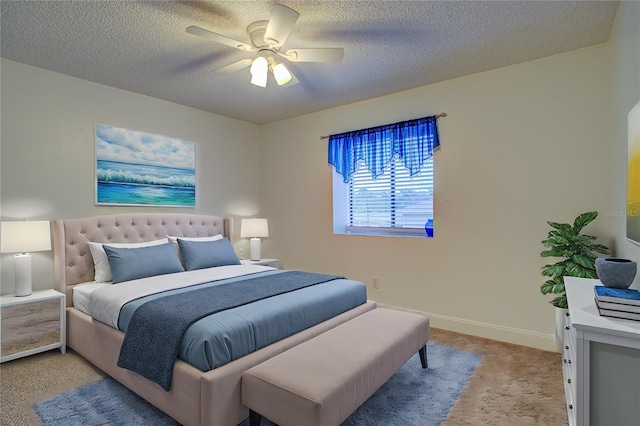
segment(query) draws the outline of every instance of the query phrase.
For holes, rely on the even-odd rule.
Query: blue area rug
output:
[[[481,359],[480,355],[430,343],[427,350],[429,366],[426,370],[421,368],[418,354],[414,356],[384,385],[354,413],[344,422],[343,426],[367,426],[371,425],[400,426],[427,426],[438,425],[445,420]],[[167,425],[176,426],[178,423],[112,379],[105,378],[36,403],[34,407],[44,426],[102,425]],[[264,419],[261,425],[270,426],[274,424]],[[246,419],[240,426],[249,426]]]

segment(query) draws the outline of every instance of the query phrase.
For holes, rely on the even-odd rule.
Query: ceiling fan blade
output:
[[[293,62],[342,62],[344,55],[344,48],[304,48],[302,49],[289,49],[282,55],[289,60]]]
[[[251,65],[253,61],[252,59],[245,59],[222,67],[211,71],[216,74],[229,74],[238,71]]]
[[[275,4],[264,35],[265,42],[274,47],[281,47],[284,43],[300,15],[294,10],[286,6],[278,4]]]
[[[190,34],[209,39],[221,44],[232,47],[242,50],[246,51],[250,51],[254,50],[253,47],[247,44],[212,32],[201,28],[196,26],[190,26],[185,30]]]

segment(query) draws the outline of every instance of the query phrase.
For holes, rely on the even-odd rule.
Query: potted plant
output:
[[[557,296],[550,302],[553,306],[566,309],[568,305],[565,291],[564,276],[569,276],[587,278],[598,278],[595,267],[597,256],[593,253],[608,254],[609,250],[606,246],[594,243],[597,237],[581,234],[582,229],[597,217],[598,212],[589,212],[579,215],[572,225],[567,223],[546,222],[554,229],[548,232],[547,239],[541,242],[549,250],[544,250],[540,253],[541,257],[557,257],[563,260],[542,267],[542,276],[550,277],[540,288],[542,294],[556,294]]]
[[[608,254],[609,250],[606,246],[594,243],[597,237],[581,234],[582,229],[597,217],[597,212],[588,212],[580,215],[575,219],[573,225],[566,223],[546,222],[553,228],[542,243],[548,249],[541,252],[541,257],[552,257],[563,258],[559,261],[542,267],[542,275],[550,278],[539,287],[543,295],[552,294],[557,295],[549,302],[557,308],[555,316],[556,328],[556,341],[562,348],[564,319],[568,307],[565,289],[564,276],[570,276],[588,278],[598,278],[595,266],[597,257],[594,253]]]

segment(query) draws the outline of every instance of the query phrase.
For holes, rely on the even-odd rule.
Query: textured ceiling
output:
[[[300,83],[290,87],[278,87],[272,79],[265,89],[250,85],[249,68],[227,75],[212,74],[211,70],[255,55],[186,33],[187,26],[195,25],[240,41],[249,42],[245,29],[253,21],[269,19],[274,1],[165,2],[161,1],[0,1],[0,54],[4,58],[138,93],[258,124],[267,123],[453,78],[535,59],[607,41],[619,2],[594,1],[279,1],[301,14],[283,48],[344,47],[345,54],[342,63],[288,63]]]

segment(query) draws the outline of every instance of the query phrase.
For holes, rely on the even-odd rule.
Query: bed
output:
[[[135,213],[98,216],[87,218],[53,221],[53,232],[55,276],[56,289],[66,294],[67,306],[67,345],[100,369],[181,423],[187,425],[236,425],[248,416],[248,411],[241,403],[241,376],[244,371],[264,361],[363,313],[375,308],[375,302],[367,301],[289,336],[207,371],[197,368],[181,359],[175,361],[171,374],[171,384],[168,392],[158,384],[132,371],[117,366],[125,335],[122,331],[92,317],[79,308],[74,307],[74,287],[80,287],[95,280],[94,260],[88,243],[136,243],[154,241],[170,236],[182,238],[229,236],[229,221],[221,217],[190,214]],[[263,275],[277,275],[277,271],[269,271],[266,266],[250,272],[258,279]],[[179,277],[186,276],[187,272],[166,275]],[[233,265],[221,267],[233,269]]]

